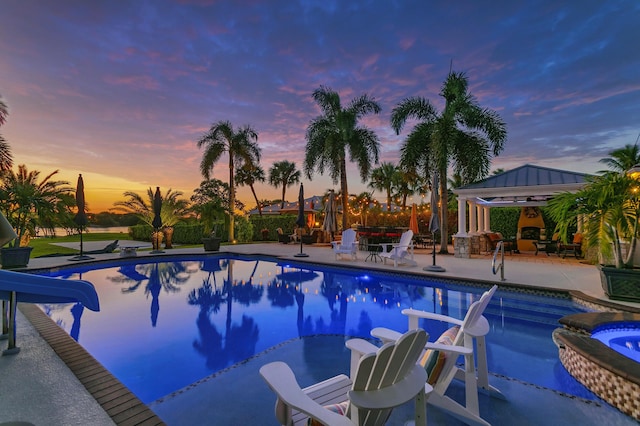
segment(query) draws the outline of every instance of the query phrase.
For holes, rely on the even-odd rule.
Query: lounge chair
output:
[[[428,382],[434,389],[429,398],[428,403],[443,409],[468,424],[490,425],[479,416],[478,387],[495,397],[504,398],[501,392],[488,383],[488,373],[486,353],[485,337],[490,330],[489,324],[483,314],[497,288],[496,284],[490,289],[483,293],[479,300],[471,304],[463,320],[439,314],[411,309],[406,309],[401,312],[408,316],[409,329],[418,329],[419,319],[443,321],[454,325],[440,336],[435,343],[427,343],[425,352],[420,361],[429,374]],[[444,394],[455,377],[465,382],[465,404],[460,404]],[[380,327],[371,331],[372,336],[379,338],[383,343],[392,342],[402,335],[398,332]],[[459,355],[464,355],[464,370],[456,365]],[[474,339],[476,350],[474,358]]]
[[[119,240],[115,240],[115,241],[109,244],[102,249],[95,250],[89,251],[84,251],[84,254],[97,254],[112,253],[118,248],[118,244]]]
[[[276,417],[281,425],[304,424],[313,424],[340,425],[381,425],[385,423],[394,408],[416,398],[415,425],[426,425],[426,408],[425,395],[432,391],[432,387],[424,385],[427,378],[426,371],[416,363],[428,338],[425,330],[417,329],[405,333],[396,342],[385,344],[380,348],[362,339],[347,340],[346,345],[358,360],[350,378],[342,374],[301,390],[293,373],[287,364],[282,362],[274,362],[260,367],[260,374],[277,395],[276,408]],[[316,420],[307,423],[308,418]]]
[[[582,252],[581,248],[582,242],[583,237],[581,233],[576,233],[573,237],[572,243],[566,243],[558,242],[558,256],[562,255],[565,259],[567,254],[573,254],[575,257],[577,259],[582,256]]]
[[[334,253],[337,261],[339,255],[347,255],[351,256],[353,260],[357,260],[358,243],[356,240],[356,231],[350,229],[346,229],[342,233],[341,241],[333,241],[331,242]]]
[[[493,233],[488,233],[484,234],[487,241],[487,245],[488,253],[492,253],[496,248],[498,243],[502,240],[504,251],[513,254],[513,251],[518,249],[514,241],[505,241],[503,235],[499,232],[495,232]]]
[[[383,251],[379,253],[380,256],[385,264],[387,260],[393,260],[394,264],[394,267],[398,267],[398,263],[404,263],[415,267],[417,264],[414,259],[414,252],[413,254],[414,246],[412,240],[414,231],[408,230],[403,232],[398,243],[385,243],[381,244],[383,247]]]

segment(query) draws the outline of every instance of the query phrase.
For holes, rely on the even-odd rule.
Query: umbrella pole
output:
[[[81,225],[80,227],[80,255],[82,258],[83,254],[83,230]]]
[[[432,232],[433,246],[433,251],[432,255],[433,259],[433,264],[429,266],[424,267],[423,269],[424,271],[435,272],[446,272],[445,268],[442,267],[438,265],[436,265],[436,247],[435,236],[435,232]]]
[[[432,252],[433,260],[433,266],[437,265],[436,264],[436,246],[435,237],[435,233],[432,233],[433,247],[433,254]]]

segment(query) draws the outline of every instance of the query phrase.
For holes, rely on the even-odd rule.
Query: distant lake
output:
[[[122,233],[127,234],[129,226],[116,226],[114,227],[87,227],[84,233]],[[63,228],[55,228],[54,230],[56,236],[67,236],[67,230]],[[47,236],[50,234],[45,234],[42,230],[38,233],[38,237]]]

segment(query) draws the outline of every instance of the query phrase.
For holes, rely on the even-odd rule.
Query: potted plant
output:
[[[221,240],[222,239],[216,236],[215,224],[214,227],[209,237],[202,238],[202,241],[204,246],[204,250],[207,251],[218,251],[220,247]]]
[[[37,226],[52,229],[65,215],[69,215],[69,207],[73,205],[72,189],[66,181],[54,181],[50,179],[59,171],[52,172],[38,183],[40,172],[36,171],[29,172],[25,165],[19,165],[17,173],[9,171],[2,175],[2,184],[0,188],[0,209],[14,230],[17,237],[7,244],[8,246],[0,250],[0,260],[4,269],[22,267],[27,266],[32,248],[28,246],[30,238],[35,235]]]
[[[578,215],[584,218],[583,251],[597,255],[601,277],[602,285],[605,292],[611,299],[634,301],[640,301],[640,270],[634,264],[634,258],[638,236],[638,221],[640,217],[640,181],[633,175],[625,173],[605,172],[604,174],[591,178],[587,186],[577,193],[563,193],[554,197],[549,203],[549,213],[557,223],[556,229],[562,242],[567,243],[568,229],[576,224]]]

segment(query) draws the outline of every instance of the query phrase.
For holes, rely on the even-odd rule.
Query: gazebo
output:
[[[458,232],[455,236],[455,256],[460,257],[467,257],[471,254],[470,241],[472,236],[490,232],[490,208],[495,207],[538,207],[546,205],[548,200],[556,194],[563,192],[577,192],[586,185],[587,174],[561,170],[527,164],[487,178],[481,181],[457,188],[452,190],[458,197]],[[466,211],[466,204],[469,204],[469,223],[467,228]]]

